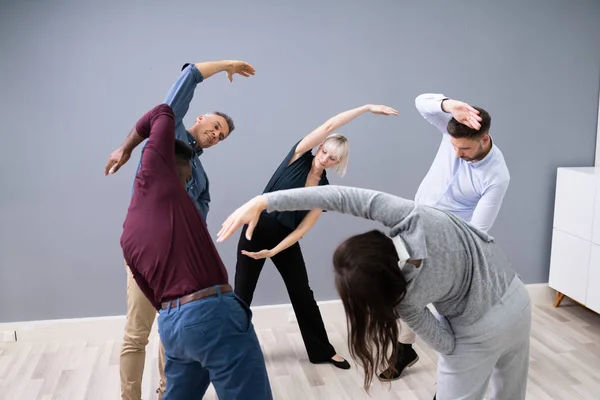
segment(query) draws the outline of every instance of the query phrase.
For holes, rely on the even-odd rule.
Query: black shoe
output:
[[[346,370],[351,368],[351,365],[345,359],[342,361],[337,361],[332,358],[328,359],[319,361],[314,361],[309,359],[310,362],[314,364],[319,364],[330,363],[334,365],[335,367]]]
[[[384,381],[392,381],[396,380],[400,378],[402,373],[405,369],[410,367],[414,365],[419,359],[418,355],[413,348],[411,344],[404,344],[398,343],[397,354],[398,352],[397,359],[394,372],[391,367],[385,371],[379,374],[379,378]]]
[[[351,367],[347,360],[341,361],[337,361],[333,359],[329,359],[328,362],[334,365],[335,367],[346,370],[351,368]]]

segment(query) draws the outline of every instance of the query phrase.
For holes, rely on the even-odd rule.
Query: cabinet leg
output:
[[[554,303],[554,307],[559,307],[559,306],[563,299],[565,295],[557,291]]]

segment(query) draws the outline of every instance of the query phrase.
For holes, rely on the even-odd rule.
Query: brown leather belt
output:
[[[233,291],[231,285],[227,284],[223,284],[209,287],[195,292],[181,297],[179,299],[179,304],[182,305],[191,302],[199,300],[204,298],[216,296],[218,292],[216,287],[219,287],[221,293],[227,293]],[[162,309],[172,308],[177,306],[177,299],[173,299],[166,302],[162,302]]]

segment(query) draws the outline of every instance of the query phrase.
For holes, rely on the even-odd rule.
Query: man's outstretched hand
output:
[[[444,111],[451,113],[454,118],[460,123],[469,127],[476,130],[479,130],[481,126],[479,122],[483,119],[479,116],[479,111],[474,108],[468,104],[457,100],[448,99],[443,102],[442,106]]]
[[[105,167],[105,176],[109,174],[113,174],[118,171],[120,167],[124,165],[129,159],[131,155],[131,152],[125,150],[123,146],[115,150],[110,154],[109,159]]]
[[[234,74],[239,74],[245,77],[255,74],[255,70],[253,66],[246,62],[233,60],[231,61],[229,66],[227,66],[225,70],[227,75],[228,80],[232,83]]]

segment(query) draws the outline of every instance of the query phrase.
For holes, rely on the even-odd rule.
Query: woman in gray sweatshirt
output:
[[[388,351],[394,352],[398,334],[397,318],[401,319],[432,348],[439,353],[437,389],[437,399],[482,399],[491,380],[491,399],[525,400],[528,371],[531,306],[527,291],[505,254],[490,236],[449,213],[375,190],[338,186],[321,186],[277,191],[258,196],[245,204],[228,217],[218,235],[218,242],[225,240],[246,223],[246,236],[249,240],[261,212],[321,209],[343,213],[381,222],[390,230],[387,236],[378,231],[371,231],[348,238],[337,247],[333,259],[336,285],[347,315],[350,353],[365,367],[365,389],[369,388],[374,372],[388,367]],[[435,307],[435,313],[428,308],[429,303]],[[395,353],[390,364],[394,365]]]

